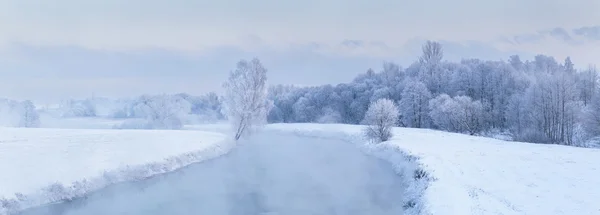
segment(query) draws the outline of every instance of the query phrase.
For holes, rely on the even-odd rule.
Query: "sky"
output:
[[[583,68],[590,64],[600,64],[597,54],[600,50],[600,1],[594,0],[456,0],[452,1],[438,0],[404,1],[400,0],[306,0],[300,1],[278,0],[222,0],[218,1],[198,0],[85,0],[0,0],[0,90],[6,98],[41,100],[48,101],[73,97],[101,96],[116,97],[144,94],[187,92],[194,94],[220,90],[221,84],[238,60],[258,57],[269,70],[269,83],[308,85],[345,82],[369,68],[379,69],[384,61],[394,61],[405,67],[418,57],[421,43],[428,39],[441,41],[445,48],[446,59],[451,60],[472,57],[494,60],[504,59],[513,54],[519,54],[527,58],[539,53],[551,55],[559,59],[571,56],[576,65]]]

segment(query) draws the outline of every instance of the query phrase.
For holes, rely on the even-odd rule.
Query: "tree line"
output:
[[[304,122],[360,124],[364,118],[370,103],[384,98],[394,101],[399,108],[398,124],[403,127],[438,129],[453,132],[482,135],[486,135],[502,132],[510,134],[514,140],[527,142],[578,145],[584,144],[600,134],[600,101],[597,70],[593,65],[578,71],[569,56],[561,64],[551,56],[537,55],[531,60],[524,61],[517,55],[510,56],[507,61],[497,61],[474,59],[464,59],[459,62],[451,62],[443,60],[443,46],[437,42],[429,41],[422,46],[422,53],[418,60],[405,68],[387,61],[378,72],[369,69],[349,83],[308,87],[299,87],[283,85],[272,86],[269,90],[269,99],[273,101],[273,107],[267,116],[270,123],[285,123]]]
[[[354,78],[352,82],[308,87],[298,87],[291,85],[276,85],[266,88],[266,69],[258,59],[240,61],[224,85],[226,93],[220,96],[214,93],[201,96],[193,96],[186,94],[144,96],[110,103],[109,111],[99,111],[102,102],[94,101],[92,106],[84,101],[62,103],[63,116],[74,116],[101,115],[116,118],[144,118],[143,126],[131,123],[122,127],[131,127],[165,129],[177,129],[187,123],[210,120],[221,120],[229,118],[239,124],[248,119],[264,120],[261,115],[265,115],[268,123],[333,123],[364,124],[369,105],[381,99],[391,100],[398,110],[397,123],[403,127],[436,129],[474,135],[485,135],[506,134],[514,140],[528,142],[573,145],[583,145],[600,139],[600,110],[599,75],[595,66],[590,66],[577,70],[569,56],[560,62],[551,56],[537,55],[533,59],[523,60],[517,55],[509,56],[507,60],[464,59],[459,62],[445,61],[442,44],[429,40],[423,45],[421,56],[406,68],[391,62],[384,62],[382,67],[377,71],[370,69]]]

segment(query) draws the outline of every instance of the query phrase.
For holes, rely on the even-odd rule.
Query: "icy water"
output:
[[[262,133],[240,142],[238,147],[225,156],[208,161],[191,165],[174,172],[158,176],[142,181],[114,185],[93,193],[83,199],[36,208],[25,211],[21,215],[193,215],[255,215],[259,214],[284,215],[398,215],[403,213],[401,198],[404,192],[401,179],[387,163],[364,154],[355,146],[341,141],[270,133]]]

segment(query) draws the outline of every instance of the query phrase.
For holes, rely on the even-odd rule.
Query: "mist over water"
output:
[[[266,132],[242,141],[238,147],[228,154],[220,158],[192,165],[174,172],[158,176],[142,181],[114,185],[91,194],[85,198],[24,211],[21,215],[100,215],[111,214],[156,215],[201,214],[214,215],[239,215],[272,214],[300,215],[315,214],[374,215],[403,214],[402,199],[405,189],[401,179],[387,163],[364,154],[354,146],[342,141],[277,134]]]

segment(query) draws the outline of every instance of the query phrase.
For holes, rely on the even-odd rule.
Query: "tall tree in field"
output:
[[[224,107],[224,111],[232,126],[235,140],[239,139],[246,134],[259,126],[266,124],[267,120],[267,116],[271,106],[268,102],[267,97],[268,93],[267,82],[267,71],[258,59],[255,58],[250,61],[242,60],[238,62],[236,70],[231,72],[227,81],[223,86],[225,88]]]

